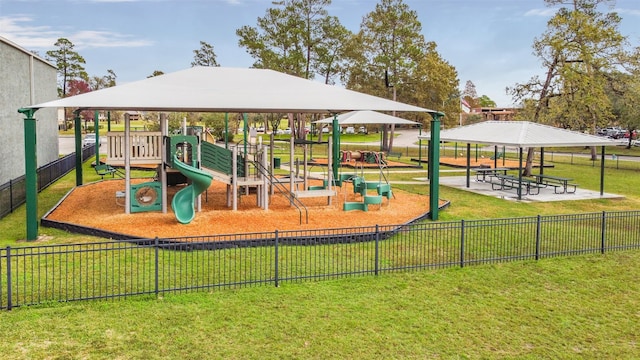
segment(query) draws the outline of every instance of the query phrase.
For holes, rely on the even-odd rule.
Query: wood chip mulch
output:
[[[236,212],[226,206],[226,185],[215,180],[202,198],[202,211],[196,213],[195,219],[190,224],[180,224],[176,219],[171,208],[171,198],[182,186],[173,186],[168,188],[168,210],[165,215],[160,211],[125,214],[124,199],[116,199],[116,192],[124,190],[124,180],[102,180],[101,181],[77,187],[48,215],[48,219],[70,223],[124,234],[150,238],[157,237],[172,237],[261,232],[271,232],[277,230],[301,230],[402,224],[422,216],[429,212],[429,197],[393,189],[395,197],[389,200],[385,198],[382,205],[370,205],[367,212],[357,210],[344,212],[343,201],[362,201],[361,196],[354,193],[350,184],[341,189],[336,187],[338,194],[332,198],[332,204],[327,206],[327,198],[307,198],[301,199],[309,211],[309,224],[304,223],[306,215],[302,214],[303,224],[299,223],[300,215],[284,196],[276,194],[272,196],[268,210],[263,210],[256,205],[256,198],[254,194],[242,195]],[[132,180],[132,183],[148,181],[149,180]]]

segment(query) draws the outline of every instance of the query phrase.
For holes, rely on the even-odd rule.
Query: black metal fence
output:
[[[0,185],[0,220],[26,202],[26,191],[25,176],[23,175],[8,182]],[[37,169],[38,187],[38,193],[71,171],[75,169],[75,153],[71,153]],[[95,147],[91,146],[83,147],[82,154],[83,161],[95,155]]]
[[[626,211],[451,222],[431,222],[408,225],[277,232],[104,242],[85,244],[34,246],[0,249],[0,309],[51,302],[121,298],[143,294],[158,295],[168,293],[264,285],[278,286],[282,282],[308,281],[349,276],[372,275],[389,272],[453,267],[521,260],[534,260],[552,257],[640,248],[640,211]]]

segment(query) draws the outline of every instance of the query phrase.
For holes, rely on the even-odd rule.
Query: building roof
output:
[[[531,147],[560,147],[583,146],[614,146],[619,144],[614,140],[597,136],[526,121],[487,121],[440,131],[440,141],[460,142],[464,143],[498,145],[526,148]],[[420,136],[424,139],[430,139],[430,133]]]
[[[221,112],[302,112],[333,113],[356,110],[431,112],[435,111],[353,91],[297,77],[266,69],[256,69],[213,67],[202,67],[198,66],[183,70],[117,86],[31,106],[31,108],[58,107],[109,110]]]
[[[337,116],[338,122],[340,125],[371,124],[402,124],[415,125],[420,123],[412,121],[374,111],[363,110],[359,111],[353,111],[341,114]],[[315,121],[315,123],[324,124],[331,124],[333,121],[333,117],[329,117],[321,120]]]

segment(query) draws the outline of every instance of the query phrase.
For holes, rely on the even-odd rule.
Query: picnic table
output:
[[[509,175],[503,175],[499,174],[492,177],[496,180],[491,179],[492,189],[495,190],[503,190],[520,189],[525,191],[525,194],[532,195],[538,195],[540,190],[541,185],[534,180],[525,178],[519,178],[515,176]]]
[[[550,186],[554,187],[554,193],[558,194],[561,193],[575,193],[578,185],[574,183],[570,183],[574,180],[572,178],[568,178],[550,175],[537,174],[532,175],[536,178],[536,182],[544,186]],[[558,192],[559,188],[563,191]]]
[[[492,176],[501,175],[507,175],[507,171],[511,169],[507,168],[484,168],[480,167],[482,168],[477,168],[473,170],[476,172],[476,180],[479,182],[485,182],[487,181],[487,177],[491,178]]]

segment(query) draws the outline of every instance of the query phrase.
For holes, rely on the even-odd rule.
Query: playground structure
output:
[[[380,167],[380,177],[378,181],[365,180],[362,167],[357,175],[357,169],[348,172],[343,167],[337,179],[332,177],[333,158],[331,142],[319,143],[291,138],[289,176],[275,176],[273,171],[274,157],[274,142],[272,137],[269,146],[263,145],[262,141],[224,146],[201,140],[201,132],[186,136],[187,130],[183,125],[182,134],[168,135],[163,129],[159,132],[141,131],[107,132],[107,154],[105,164],[98,164],[110,168],[124,167],[125,191],[117,192],[116,197],[124,197],[125,213],[156,211],[167,212],[168,202],[166,190],[168,186],[187,185],[173,196],[171,206],[178,222],[185,224],[190,223],[201,208],[201,194],[205,193],[213,180],[226,184],[227,207],[237,210],[241,196],[253,191],[257,194],[256,206],[268,211],[270,198],[276,191],[288,195],[291,206],[298,208],[301,224],[304,216],[308,223],[308,211],[301,199],[313,197],[326,197],[327,205],[331,205],[332,198],[337,195],[336,187],[343,189],[345,184],[352,184],[354,193],[362,196],[362,201],[345,203],[343,210],[368,210],[370,204],[382,204],[382,197],[392,198],[392,193],[388,178],[383,172],[385,165],[381,154],[373,153],[366,156],[380,156],[374,160]],[[328,164],[320,179],[312,176],[308,162],[308,145],[327,144]],[[152,181],[139,184],[130,184],[130,170],[131,166],[146,166],[156,167],[158,176]],[[303,162],[295,157],[295,145],[303,147]],[[310,185],[310,180],[321,180],[323,185]],[[368,195],[367,190],[377,190],[376,195]],[[301,162],[304,169],[300,173]]]

